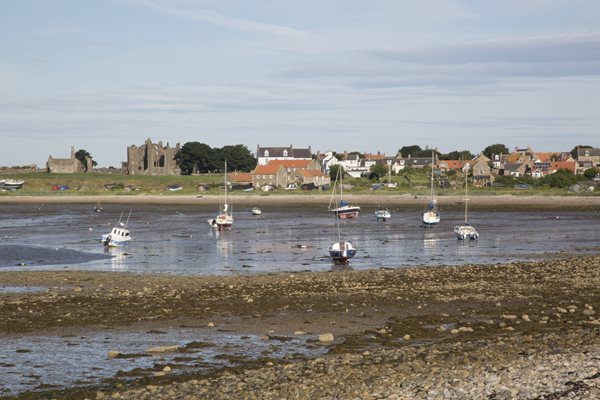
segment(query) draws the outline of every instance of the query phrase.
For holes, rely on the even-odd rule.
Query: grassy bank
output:
[[[222,192],[223,175],[219,174],[206,174],[190,176],[132,176],[121,174],[52,174],[39,172],[11,175],[11,179],[21,179],[26,182],[21,190],[0,192],[0,196],[39,196],[44,195],[61,196],[86,195],[90,196],[147,194],[156,195],[194,195],[200,193],[199,186],[206,188],[202,193],[211,194],[218,194]],[[375,181],[364,178],[347,179],[343,182],[353,187],[345,190],[346,194],[399,195],[429,196],[429,177],[421,171],[410,174],[410,184],[404,176],[392,176],[391,181],[399,186],[394,188],[385,187],[372,190]],[[470,194],[476,196],[495,196],[508,194],[518,196],[600,196],[600,191],[584,191],[577,193],[570,193],[566,188],[532,187],[528,189],[516,189],[512,187],[500,188],[485,188],[469,187]],[[460,185],[452,188],[436,188],[436,196],[463,196],[464,190]],[[307,194],[330,194],[330,191],[316,191],[312,192],[290,191],[280,189],[271,193],[284,195]],[[249,195],[269,195],[261,192],[243,192],[239,189],[234,189],[232,193],[243,193]],[[183,189],[176,191],[169,191],[169,185],[180,185]],[[57,187],[68,187],[68,190],[52,190]],[[113,185],[111,190],[106,185]]]

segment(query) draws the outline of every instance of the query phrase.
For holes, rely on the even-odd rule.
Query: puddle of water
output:
[[[207,332],[207,328],[183,328],[157,332],[103,332],[80,335],[54,336],[33,336],[5,337],[1,339],[0,354],[0,394],[12,395],[45,387],[73,387],[100,383],[107,380],[131,379],[154,374],[168,364],[172,369],[171,375],[195,371],[203,371],[228,366],[234,366],[248,361],[267,357],[282,358],[313,357],[326,353],[327,347],[314,342],[315,336],[294,337],[284,340],[262,340],[258,335],[243,335],[219,332]],[[164,353],[147,353],[151,347],[180,345],[179,351]],[[113,349],[123,354],[115,359],[107,355]]]
[[[48,287],[38,286],[8,286],[0,285],[0,294],[8,294],[15,293],[13,294],[23,293],[27,293],[40,292],[44,291],[48,289]]]

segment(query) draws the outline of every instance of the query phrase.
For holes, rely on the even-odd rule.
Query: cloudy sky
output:
[[[437,148],[444,152],[466,149],[476,153],[491,143],[503,143],[510,147],[530,145],[539,150],[569,150],[578,143],[600,146],[600,0],[296,0],[87,0],[1,0],[0,11],[0,165],[45,164],[48,156],[67,157],[71,146],[88,150],[101,166],[118,165],[126,158],[126,145],[141,144],[147,137],[172,144],[198,140],[214,147],[242,143],[254,151],[257,145],[311,147],[315,150],[353,150],[394,154],[400,146],[415,144]]]

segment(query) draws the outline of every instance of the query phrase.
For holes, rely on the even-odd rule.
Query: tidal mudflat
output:
[[[583,256],[571,258],[501,264],[424,267],[346,271],[258,274],[246,276],[184,276],[75,271],[7,271],[0,274],[1,285],[46,287],[41,291],[0,294],[0,333],[5,343],[13,343],[14,356],[35,358],[45,351],[33,342],[14,342],[36,336],[74,344],[81,351],[92,349],[98,367],[111,371],[112,377],[98,379],[93,369],[69,361],[69,352],[54,354],[60,365],[87,377],[63,386],[46,377],[42,355],[31,368],[3,359],[2,370],[17,370],[37,387],[4,389],[4,395],[20,398],[82,398],[159,399],[186,398],[471,398],[475,399],[500,398],[596,398],[600,389],[600,256]],[[222,343],[215,348],[218,364],[202,348],[202,343]],[[167,346],[174,356],[153,355],[149,348]],[[135,345],[121,338],[141,331],[142,342]],[[99,338],[106,338],[107,343],[99,346]]]

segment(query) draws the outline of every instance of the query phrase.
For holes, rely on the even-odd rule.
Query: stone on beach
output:
[[[334,335],[331,333],[325,333],[319,335],[319,341],[322,342],[333,342],[334,340]]]

